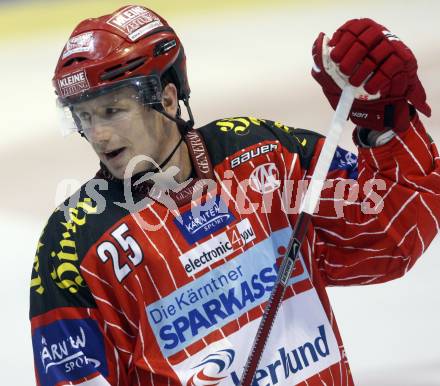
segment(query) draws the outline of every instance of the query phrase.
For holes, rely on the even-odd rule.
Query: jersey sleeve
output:
[[[419,119],[415,116],[408,131],[398,134],[387,144],[373,148],[359,148],[359,157],[340,149],[336,152],[325,188],[322,192],[318,211],[313,217],[315,254],[322,277],[327,285],[373,284],[388,281],[399,277],[406,273],[427,248],[439,230],[440,214],[440,161],[437,149],[428,135]],[[315,147],[315,152],[308,174],[311,174],[323,143],[322,139]]]
[[[30,294],[30,315],[35,372],[37,385],[46,386],[65,385],[69,384],[95,386],[118,384],[117,379],[122,377],[116,350],[106,336],[103,321],[96,307],[95,302],[80,272],[80,261],[81,257],[78,253],[78,240],[77,235],[79,227],[84,224],[85,214],[74,210],[66,221],[63,211],[57,210],[50,218],[39,240],[32,272]]]

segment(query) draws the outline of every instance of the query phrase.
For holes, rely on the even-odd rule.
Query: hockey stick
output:
[[[250,353],[245,365],[240,384],[243,386],[250,386],[254,377],[260,361],[278,310],[282,302],[289,278],[290,278],[301,246],[317,204],[327,175],[350,110],[354,100],[354,93],[355,89],[350,85],[346,85],[343,90],[335,112],[332,119],[331,124],[308,188],[301,205],[300,212],[294,227],[293,232],[279,270],[277,276],[277,278],[266,306]]]

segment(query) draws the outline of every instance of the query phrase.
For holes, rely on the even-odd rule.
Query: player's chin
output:
[[[114,177],[118,179],[124,179],[128,171],[127,164],[127,162],[112,162],[108,160],[105,156],[101,156],[99,157],[101,162],[112,175]]]
[[[114,177],[121,180],[125,178],[124,176],[125,172],[125,168],[118,168],[111,165],[109,165],[104,162],[103,162],[107,169],[111,174]]]
[[[157,168],[158,166],[155,162],[151,162],[151,158],[143,155],[133,156],[127,151],[124,151],[116,160],[115,158],[111,159],[104,155],[100,155],[101,161],[115,178],[122,180],[127,180],[140,173],[157,172]]]

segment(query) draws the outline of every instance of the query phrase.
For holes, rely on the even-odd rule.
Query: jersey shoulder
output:
[[[282,146],[289,152],[299,154],[300,161],[303,167],[307,168],[313,156],[316,143],[324,136],[312,131],[288,126],[280,122],[252,117],[235,117],[231,118],[225,118],[216,120],[198,129],[204,139],[214,167],[226,158],[241,150],[266,141],[279,141]]]
[[[128,212],[114,203],[118,198],[108,181],[94,178],[85,183],[81,188],[57,207],[50,216],[43,230],[38,242],[31,276],[30,301],[30,317],[35,316],[59,307],[94,307],[94,302],[86,283],[81,274],[81,264],[85,255],[90,248],[101,236],[111,226]]]

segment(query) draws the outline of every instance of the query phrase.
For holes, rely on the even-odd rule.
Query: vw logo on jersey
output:
[[[221,380],[225,378],[227,374],[224,374],[224,371],[230,368],[235,358],[235,352],[231,349],[223,349],[225,350],[220,350],[213,354],[211,354],[202,359],[201,363],[193,367],[193,369],[201,368],[198,372],[191,376],[187,383],[187,386],[197,386],[206,385],[213,386],[218,385]]]
[[[264,194],[272,192],[279,188],[281,183],[279,179],[279,173],[277,168],[274,163],[268,163],[258,166],[251,174],[249,180],[249,184],[252,190],[259,193]]]

